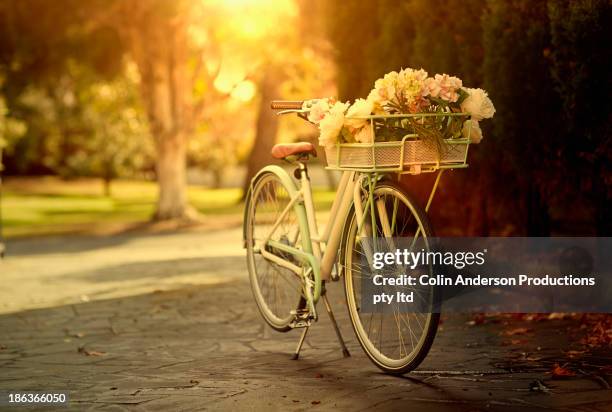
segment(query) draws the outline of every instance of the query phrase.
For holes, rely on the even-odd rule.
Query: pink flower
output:
[[[425,80],[424,85],[422,92],[422,96],[425,96],[438,97],[441,89],[439,82],[435,79],[431,77],[430,77]]]
[[[424,87],[422,93],[423,96],[429,96],[442,99],[451,102],[456,102],[459,96],[457,92],[462,86],[462,82],[459,78],[447,75],[448,74],[436,74],[434,78],[429,78],[425,80]]]
[[[325,98],[326,99],[318,99],[310,108],[309,106],[310,111],[308,115],[308,120],[313,123],[318,124],[322,121],[326,114],[330,109],[330,104],[329,99]]]

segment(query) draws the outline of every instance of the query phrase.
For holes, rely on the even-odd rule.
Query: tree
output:
[[[195,76],[189,69],[192,53],[188,31],[190,7],[189,1],[179,1],[171,2],[160,0],[153,0],[145,2],[134,0],[119,0],[114,3],[108,20],[117,30],[139,70],[141,92],[156,150],[156,174],[159,186],[159,194],[155,216],[158,220],[195,217],[195,213],[188,205],[186,193],[186,157],[187,139],[194,130],[200,107],[194,103],[193,94]]]
[[[0,4],[0,27],[3,46],[0,50],[0,70],[7,72],[11,80],[6,90],[11,101],[16,101],[28,85],[36,82],[51,84],[61,77],[68,58],[78,58],[80,64],[88,64],[101,75],[109,77],[122,66],[112,62],[122,61],[122,56],[126,51],[139,68],[141,93],[156,148],[156,174],[160,189],[155,219],[194,217],[186,199],[185,158],[187,137],[192,133],[203,105],[203,101],[194,99],[194,83],[206,73],[202,69],[202,49],[194,49],[188,32],[193,16],[193,9],[201,5],[186,0],[173,2],[154,0],[144,2],[129,0],[79,2],[72,0],[64,0],[60,3],[35,0],[13,2],[4,0]],[[37,19],[31,19],[31,10],[37,10]],[[64,130],[60,135],[67,136]]]
[[[551,46],[546,52],[549,59],[552,78],[562,106],[560,118],[563,124],[558,161],[561,170],[566,170],[565,164],[574,165],[571,173],[562,173],[555,182],[554,195],[561,204],[567,204],[567,197],[573,195],[568,189],[568,182],[572,183],[572,187],[586,187],[584,199],[592,203],[595,215],[596,235],[609,236],[612,232],[612,217],[609,209],[612,199],[612,105],[608,92],[612,89],[612,81],[609,74],[612,69],[612,54],[609,45],[612,40],[612,32],[609,27],[612,16],[612,3],[603,0],[566,2],[557,0],[549,0],[548,11],[550,20]]]
[[[325,11],[328,37],[335,49],[334,60],[336,64],[338,75],[336,79],[339,97],[343,100],[354,100],[355,98],[367,96],[372,86],[373,79],[367,75],[370,71],[367,53],[382,27],[376,18],[380,18],[379,9],[382,13],[382,8],[378,2],[371,1],[349,0],[341,2],[327,2]],[[389,8],[389,13],[395,12],[396,7]]]
[[[491,127],[495,147],[491,152],[497,162],[506,165],[499,175],[505,183],[514,182],[518,185],[514,194],[514,202],[519,204],[515,214],[520,220],[515,221],[519,232],[530,236],[548,236],[550,232],[550,203],[546,187],[557,172],[553,167],[555,148],[559,142],[559,126],[558,117],[560,102],[554,89],[545,50],[550,46],[549,24],[546,1],[510,0],[489,1],[489,11],[483,20],[483,40],[485,52],[484,67],[484,86],[495,103],[497,111]]]
[[[610,176],[610,128],[612,121],[609,97],[605,94],[610,88],[610,31],[608,27],[612,6],[607,1],[515,0],[464,1],[448,0],[436,2],[417,0],[402,2],[384,0],[375,4],[350,1],[328,7],[329,37],[336,49],[340,94],[342,98],[364,97],[375,79],[384,73],[402,67],[422,67],[431,72],[446,72],[460,76],[469,87],[483,87],[488,91],[497,109],[495,118],[483,125],[486,137],[482,144],[470,152],[470,160],[479,166],[451,177],[454,196],[442,185],[440,189],[445,209],[436,218],[455,227],[460,233],[485,234],[489,232],[505,234],[549,235],[552,229],[553,220],[591,219],[598,233],[610,233],[609,205],[612,192]],[[457,228],[457,220],[468,222],[467,227]],[[572,230],[566,225],[555,230]],[[360,31],[352,30],[358,22]]]
[[[267,28],[256,33],[240,33],[244,28],[238,28],[237,35],[233,40],[253,47],[244,47],[242,51],[245,62],[250,61],[250,68],[245,75],[257,84],[259,93],[255,124],[255,135],[251,151],[247,159],[247,171],[243,184],[243,192],[245,196],[253,177],[262,167],[274,161],[270,154],[271,149],[276,142],[283,129],[279,116],[270,109],[270,101],[277,99],[302,99],[320,96],[319,92],[326,87],[331,78],[328,53],[329,47],[322,33],[317,30],[321,24],[321,15],[316,12],[322,9],[322,2],[318,0],[303,1],[285,0],[264,5],[253,3],[252,8],[244,10],[246,15],[257,21],[268,22]],[[310,126],[299,120],[299,126],[294,124],[290,126],[292,138],[305,129],[311,131]],[[234,22],[246,24],[239,19]],[[286,124],[292,120],[285,117]],[[283,20],[282,26],[276,23]],[[235,47],[232,53],[236,56]]]
[[[16,140],[20,138],[26,132],[26,125],[22,122],[9,116],[8,110],[4,98],[0,95],[0,174],[4,170],[3,159],[3,151],[7,148],[11,149]]]
[[[103,180],[105,196],[111,196],[111,181],[120,176],[139,177],[154,164],[153,147],[145,114],[139,104],[137,85],[132,81],[132,76],[127,75],[108,82],[90,81],[79,93],[79,103],[83,106],[82,121],[87,128],[87,137],[82,138],[79,152],[70,158],[70,166],[77,174],[98,176]]]

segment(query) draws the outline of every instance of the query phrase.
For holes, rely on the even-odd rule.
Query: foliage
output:
[[[89,175],[98,176],[108,180],[118,177],[135,177],[142,176],[144,171],[153,170],[153,147],[145,114],[141,107],[135,82],[132,76],[126,75],[109,82],[88,82],[86,87],[79,95],[80,105],[84,108],[82,114],[83,122],[89,130],[89,138],[82,138],[83,149],[70,159],[71,169],[76,170],[78,175]]]
[[[3,151],[8,148],[10,150],[15,143],[26,131],[26,125],[22,122],[9,116],[8,115],[8,110],[4,99],[0,94],[0,172],[2,172],[4,167],[3,164]]]
[[[376,19],[380,7],[378,2],[374,1],[349,0],[341,2],[327,2],[325,11],[327,15],[326,24],[329,38],[335,46],[335,54],[334,58],[337,68],[338,75],[336,79],[339,97],[343,100],[352,100],[367,95],[375,76],[367,77],[369,66],[368,46],[372,44],[372,40],[378,33],[380,26]],[[386,9],[389,13],[396,12],[396,7]],[[379,73],[381,74],[398,67],[393,67]]]
[[[469,155],[478,167],[453,178],[461,199],[455,200],[465,213],[476,210],[478,234],[486,234],[489,227],[497,227],[497,233],[550,235],[549,219],[591,220],[590,233],[610,233],[609,201],[612,185],[610,154],[611,99],[606,94],[610,87],[609,75],[611,62],[609,21],[612,6],[608,1],[516,0],[463,1],[443,0],[435,3],[425,0],[410,0],[404,3],[384,0],[373,5],[347,1],[328,10],[328,34],[335,47],[341,98],[352,98],[364,94],[364,86],[387,71],[401,67],[412,67],[458,75],[470,83],[486,88],[497,108],[496,118],[484,127],[489,137]],[[361,30],[354,37],[351,22],[359,22]],[[455,218],[474,222],[473,217]]]
[[[609,214],[609,206],[612,199],[612,117],[612,101],[609,96],[609,92],[612,88],[610,73],[612,69],[612,52],[609,46],[612,36],[609,24],[612,19],[612,5],[606,1],[578,1],[568,2],[551,0],[548,4],[551,28],[551,47],[548,53],[554,86],[562,100],[561,120],[563,125],[562,142],[559,158],[560,163],[574,165],[574,170],[565,173],[562,178],[572,182],[575,186],[582,187],[590,203],[594,204],[598,231],[602,235],[609,235],[612,231],[612,221]],[[560,195],[567,195],[567,189],[562,191]]]
[[[484,49],[481,41],[482,37],[481,18],[485,4],[482,0],[450,0],[439,2],[438,7],[432,7],[431,1],[425,0],[416,0],[405,3],[403,12],[415,28],[414,38],[412,42],[412,53],[403,56],[410,59],[413,67],[422,67],[430,71],[452,74],[462,78],[465,83],[477,87],[482,87],[482,63],[484,56]]]
[[[108,180],[121,176],[140,176],[146,171],[152,169],[152,147],[145,116],[140,104],[135,76],[123,75],[111,80],[105,80],[97,76],[87,68],[73,61],[66,63],[66,70],[55,84],[44,87],[33,85],[26,88],[12,105],[23,121],[27,121],[29,127],[23,139],[14,143],[8,157],[13,171],[28,170],[40,163],[47,170],[64,177],[87,176],[97,176]]]

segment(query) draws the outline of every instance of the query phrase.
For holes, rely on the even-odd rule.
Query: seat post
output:
[[[299,178],[301,185],[301,190],[304,202],[306,217],[310,234],[310,238],[312,242],[312,252],[317,260],[321,260],[321,254],[320,239],[315,214],[313,200],[311,183],[306,162],[298,161],[298,167],[295,172],[299,174]]]
[[[301,181],[302,183],[302,178],[304,177],[309,180],[308,169],[307,164],[299,159],[297,160],[298,167],[295,172],[295,177]]]

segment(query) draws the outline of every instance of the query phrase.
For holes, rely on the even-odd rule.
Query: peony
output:
[[[307,118],[311,123],[319,124],[324,117],[326,113],[330,110],[329,99],[325,98],[326,99],[319,99],[310,107],[310,111]],[[307,101],[303,104],[306,105]]]
[[[423,96],[430,96],[442,99],[452,103],[457,101],[459,96],[457,92],[462,86],[462,82],[459,78],[445,74],[436,74],[434,78],[427,78],[424,82],[424,87],[422,93]]]
[[[424,87],[422,91],[422,96],[427,96],[438,97],[441,89],[439,83],[436,79],[430,77],[426,79],[424,83]]]
[[[368,119],[364,119],[350,118],[353,117],[363,117],[368,116],[372,113],[374,106],[373,102],[368,99],[356,99],[354,103],[348,109],[346,116],[345,125],[351,128],[356,129],[363,127],[369,123]]]
[[[336,102],[325,115],[319,124],[320,131],[319,142],[320,146],[330,146],[336,144],[338,140],[338,136],[345,122],[345,113],[349,105],[346,103]]]
[[[373,106],[372,113],[378,115],[385,114],[385,110],[384,109],[382,100],[379,97],[378,92],[376,89],[372,89],[368,96],[366,100],[372,102]]]
[[[470,119],[464,122],[462,130],[462,134],[464,138],[470,138],[471,143],[477,144],[481,142],[483,138],[482,131],[477,120]]]
[[[399,73],[394,71],[386,74],[383,78],[376,81],[373,89],[368,96],[368,100],[372,101],[373,106],[372,111],[376,114],[384,113],[385,107],[394,106],[395,109],[415,106],[415,101],[420,99],[424,85],[425,80],[427,77],[427,72],[422,69],[416,70],[408,68],[409,69],[402,69]]]
[[[369,123],[364,126],[355,132],[355,140],[360,143],[373,143],[374,141],[374,134],[372,128]]]
[[[396,97],[397,92],[398,80],[398,72],[393,71],[388,73],[381,79],[376,80],[374,87],[377,93],[375,95],[382,104],[383,105],[392,100]]]
[[[485,91],[481,89],[463,88],[464,91],[468,93],[468,97],[461,103],[461,111],[467,113],[474,119],[479,121],[480,120],[493,117],[495,110],[494,106],[492,102]]]

